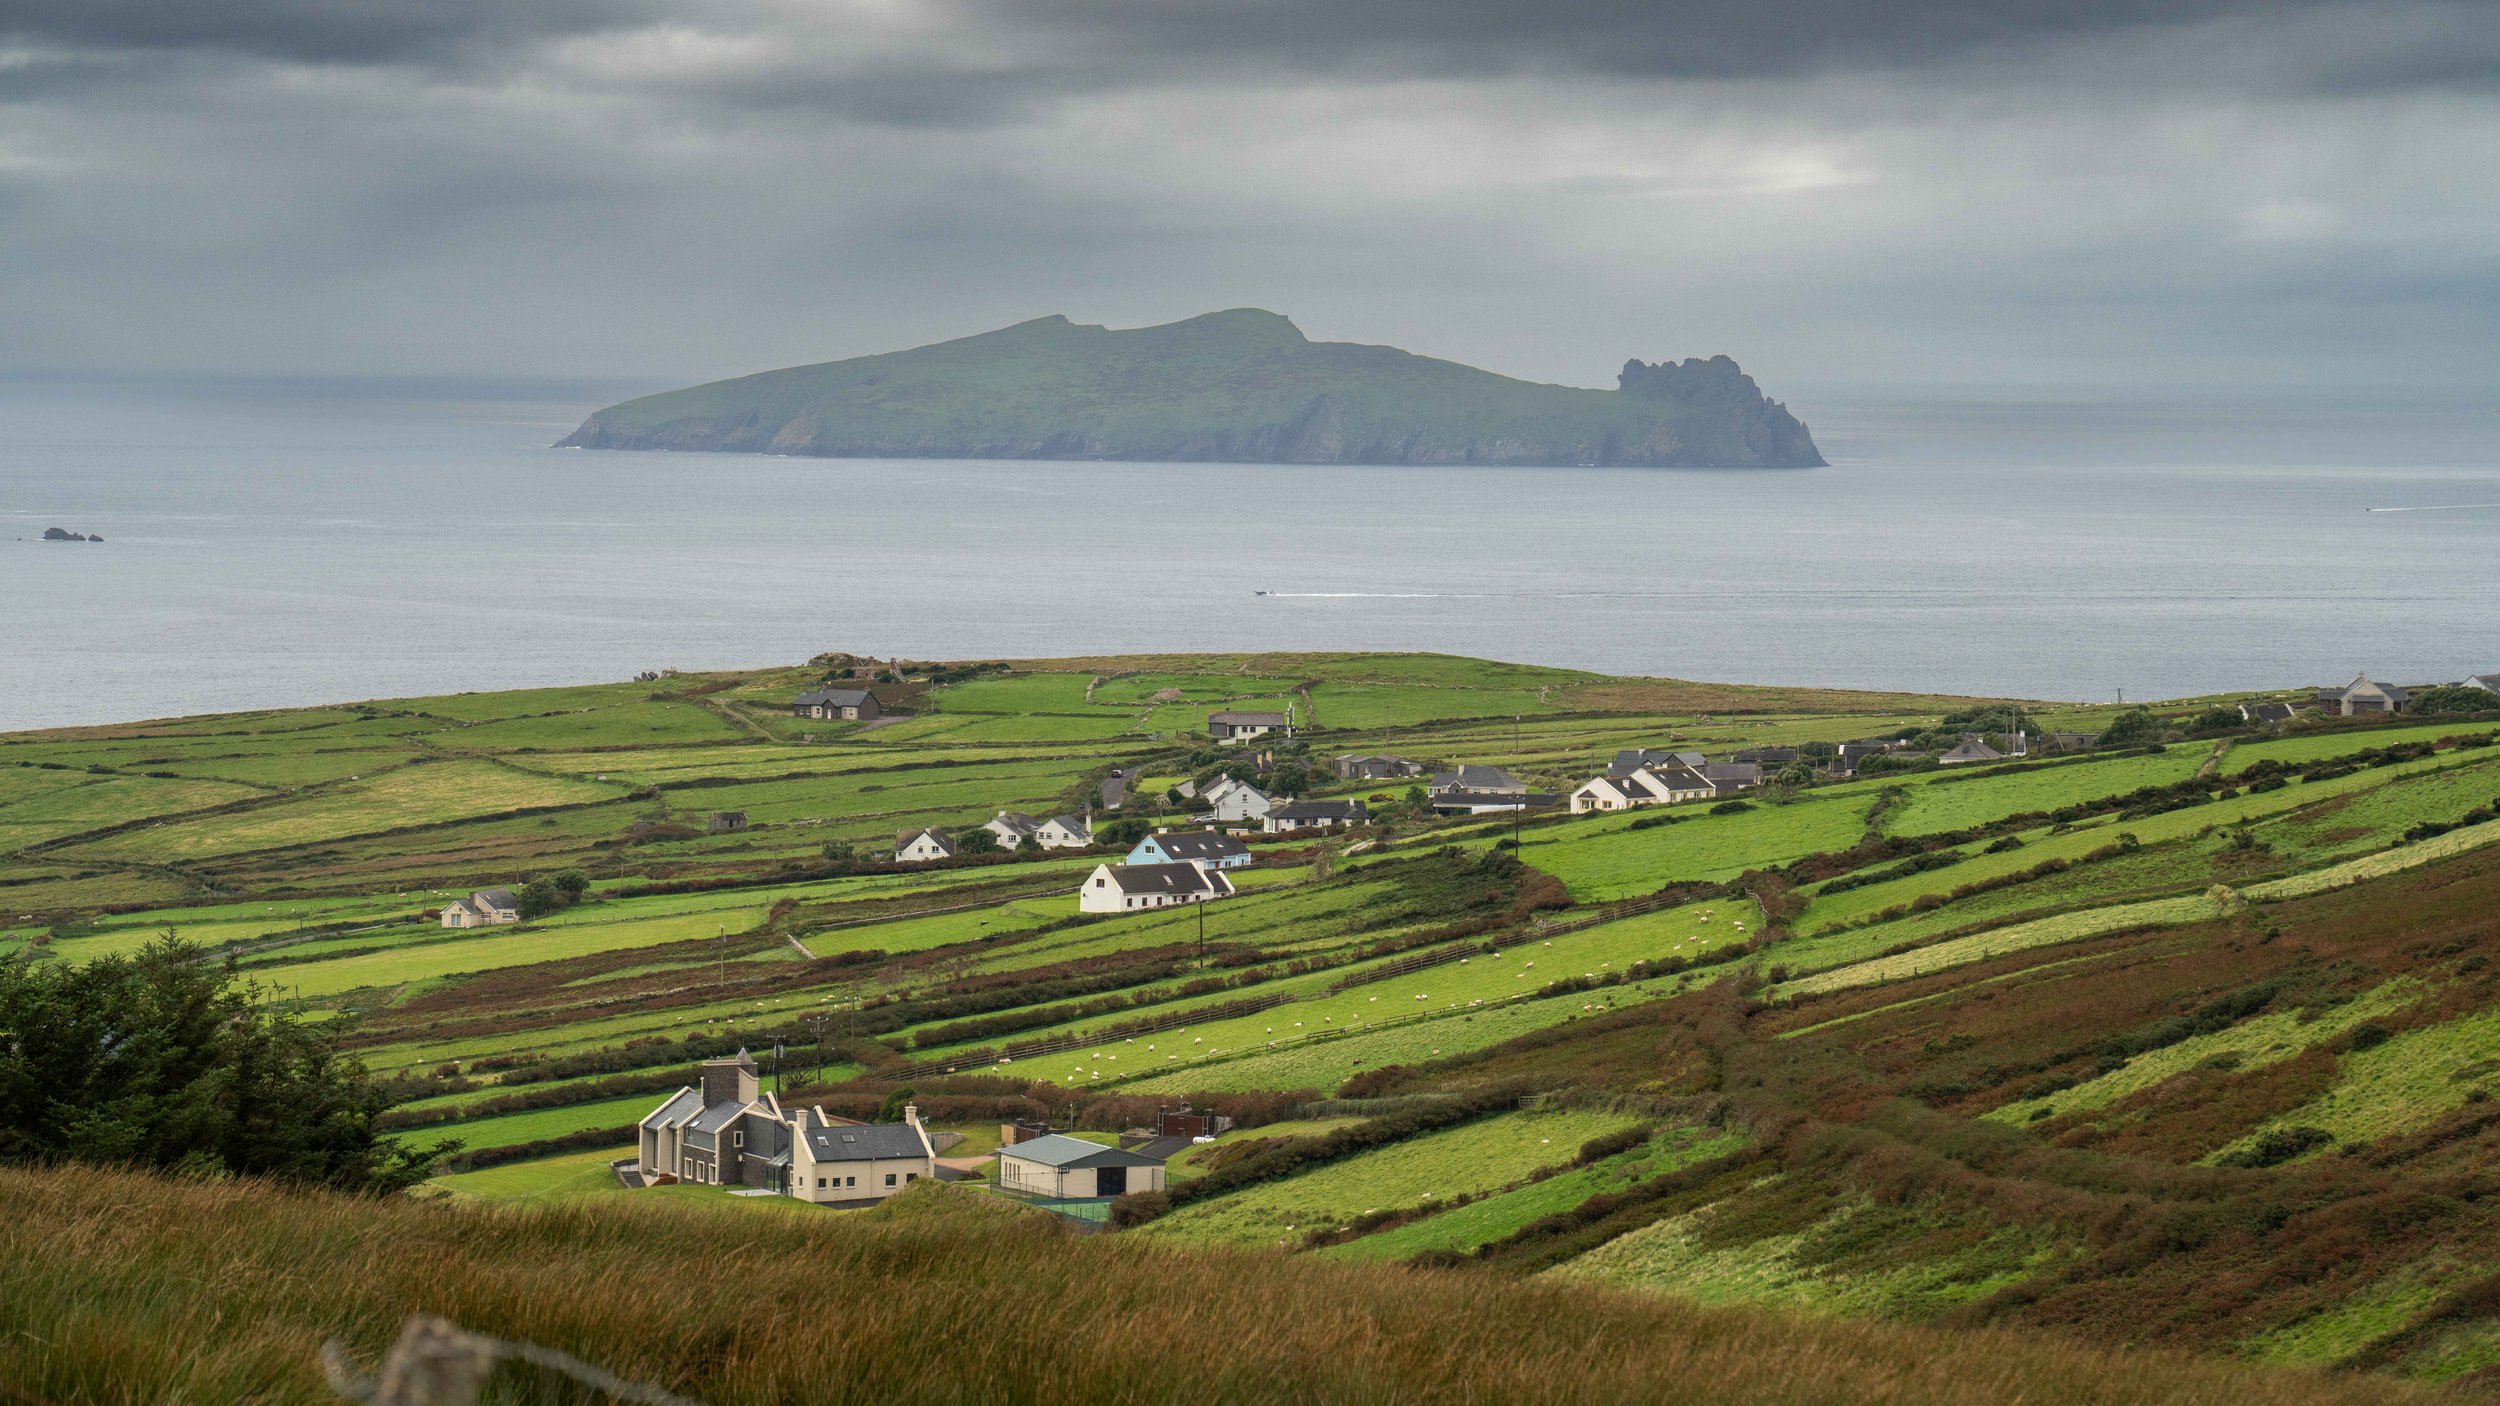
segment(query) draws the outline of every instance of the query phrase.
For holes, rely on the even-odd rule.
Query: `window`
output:
[[[815,1186],[819,1189],[826,1189],[828,1179],[824,1177],[817,1177]]]
[[[849,1187],[854,1187],[858,1184],[856,1176],[851,1176],[845,1179],[845,1185]]]
[[[918,1174],[914,1173],[910,1173],[905,1176],[906,1183],[916,1181]]]
[[[897,1176],[893,1173],[887,1173],[884,1178],[885,1184],[888,1188],[896,1186],[897,1181]]]
[[[743,1148],[743,1131],[735,1131],[733,1134],[733,1148]]]

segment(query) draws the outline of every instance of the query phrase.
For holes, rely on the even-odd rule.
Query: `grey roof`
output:
[[[908,1124],[836,1125],[820,1128],[810,1128],[805,1135],[812,1155],[819,1161],[848,1161],[912,1159],[927,1155],[917,1131]]]
[[[737,1120],[747,1107],[744,1103],[725,1101],[707,1107],[688,1125],[692,1131],[704,1133],[716,1133],[724,1129]]]
[[[931,827],[904,833],[896,842],[897,850],[906,848],[923,836],[932,837],[943,853],[951,855],[958,853],[958,846],[939,829]]]
[[[1959,744],[1938,758],[1939,762],[2000,760],[2005,755],[1976,736],[1965,736]]]
[[[1039,829],[1041,823],[1027,813],[1002,811],[996,815],[989,825],[1001,825],[1019,834],[1028,834]]]
[[[1287,724],[1287,714],[1280,712],[1246,711],[1219,711],[1208,714],[1209,725],[1228,725],[1281,727]]]
[[[1673,764],[1698,767],[1704,764],[1705,758],[1702,752],[1658,749],[1627,749],[1618,751],[1609,767],[1609,775],[1626,775],[1645,768]]]
[[[1362,819],[1367,813],[1365,803],[1359,800],[1347,799],[1308,799],[1294,801],[1272,809],[1267,818],[1271,820],[1316,819]]]
[[[1076,833],[1091,835],[1090,817],[1079,814],[1054,816],[1052,822]]]
[[[1671,763],[1643,768],[1671,791],[1717,790],[1717,781],[1700,769],[1684,763]]]
[[[1126,894],[1188,894],[1219,891],[1218,882],[1193,862],[1105,866],[1115,887]]]
[[[1555,804],[1558,798],[1552,794],[1524,792],[1491,792],[1457,789],[1448,789],[1434,793],[1430,801],[1436,809],[1444,807],[1475,807],[1513,809],[1530,809]]]
[[[1705,763],[1696,769],[1705,777],[1713,782],[1724,783],[1757,784],[1760,780],[1761,768],[1758,764],[1747,762],[1730,762],[1726,763]]]
[[[1168,858],[1176,861],[1189,860],[1209,860],[1246,855],[1249,849],[1242,841],[1229,833],[1209,830],[1163,833],[1148,837]]]
[[[1163,1159],[1060,1134],[1051,1134],[1001,1148],[999,1155],[1059,1168],[1115,1167],[1142,1167],[1163,1165]]]
[[[2470,676],[2464,681],[2466,685],[2476,687],[2495,692],[2500,692],[2500,674],[2480,674]]]
[[[1491,792],[1525,791],[1525,784],[1505,769],[1486,765],[1462,764],[1452,771],[1436,773],[1431,777],[1433,788],[1443,790]]]
[[[1730,754],[1733,762],[1767,765],[1780,765],[1797,761],[1801,755],[1800,749],[1792,746],[1763,746],[1754,748],[1740,749]]]
[[[682,1121],[703,1108],[699,1090],[690,1086],[681,1089],[664,1104],[642,1119],[640,1125],[647,1127],[668,1125]]]
[[[476,891],[473,897],[478,906],[517,910],[517,901],[509,887],[496,886]]]
[[[813,690],[800,693],[793,702],[797,706],[857,707],[873,696],[867,690]]]

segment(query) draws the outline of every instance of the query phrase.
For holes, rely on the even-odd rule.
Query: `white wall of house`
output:
[[[949,857],[946,851],[942,848],[924,831],[913,836],[910,840],[895,851],[896,862],[912,863],[928,862]]]

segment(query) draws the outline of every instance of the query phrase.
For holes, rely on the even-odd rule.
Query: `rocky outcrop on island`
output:
[[[88,534],[71,531],[57,527],[45,529],[41,540],[50,541],[102,542],[106,540],[99,534]]]
[[[1282,315],[1240,308],[1156,327],[1116,330],[1050,317],[919,349],[775,371],[634,399],[595,413],[561,445],[582,448],[740,452],[837,457],[1182,461],[1377,464],[1813,467],[1825,464],[1806,427],[1725,356],[1662,363],[1626,362],[1614,391],[1527,382],[1386,346],[1312,341]]]

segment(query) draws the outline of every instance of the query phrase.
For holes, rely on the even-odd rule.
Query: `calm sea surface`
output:
[[[828,648],[923,657],[1032,656],[1139,650],[1425,649],[1638,674],[2089,699],[2343,680],[2358,670],[2405,683],[2500,670],[2500,416],[2491,397],[2349,405],[2298,397],[1960,403],[1797,396],[1834,467],[1818,471],[1537,470],[811,460],[547,450],[592,406],[639,387],[97,386],[0,381],[0,729],[629,676],[642,669],[788,663]],[[103,546],[35,541],[48,526],[103,533]]]

